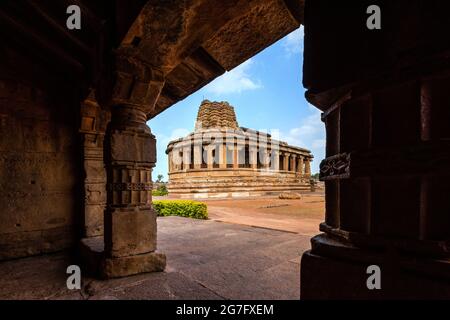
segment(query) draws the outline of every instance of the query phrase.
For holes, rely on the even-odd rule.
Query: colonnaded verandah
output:
[[[184,137],[169,142],[166,152],[168,154],[169,182],[168,186],[170,194],[188,198],[229,197],[244,197],[268,194],[278,194],[284,191],[300,191],[311,190],[311,184],[310,180],[311,172],[310,166],[313,156],[309,150],[291,145],[279,140],[274,139],[271,134],[239,126],[234,109],[228,102],[211,102],[204,99],[199,108],[195,126],[195,131]]]

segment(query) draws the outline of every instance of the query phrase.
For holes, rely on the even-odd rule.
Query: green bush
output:
[[[164,196],[168,194],[168,191],[166,185],[160,185],[156,190],[152,190],[152,196]]]
[[[177,216],[193,218],[198,219],[208,219],[207,210],[207,205],[201,202],[189,200],[153,200],[153,206],[159,216],[169,216],[173,215]]]

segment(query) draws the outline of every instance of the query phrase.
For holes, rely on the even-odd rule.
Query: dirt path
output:
[[[282,200],[275,198],[239,199],[209,200],[203,200],[208,206],[208,210],[209,218],[213,220],[272,229],[294,232],[299,234],[313,236],[319,232],[319,224],[323,221],[325,204],[323,195],[307,195],[298,200]]]

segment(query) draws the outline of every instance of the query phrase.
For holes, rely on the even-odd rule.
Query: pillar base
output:
[[[384,250],[373,250],[358,248],[330,238],[323,234],[312,238],[313,249],[304,253],[301,262],[301,300],[341,299],[450,299],[450,260],[434,260],[424,257],[420,259],[416,257],[412,258],[395,253],[389,253]],[[366,283],[368,278],[367,267],[372,264],[380,266],[381,272],[381,289],[368,290]]]
[[[129,276],[142,273],[155,272],[160,272],[164,271],[166,264],[166,256],[163,254],[155,251],[142,254],[111,258],[109,257],[105,257],[104,248],[104,241],[102,236],[99,237],[85,238],[81,240],[80,249],[80,254],[82,262],[82,271],[90,275],[105,279]]]

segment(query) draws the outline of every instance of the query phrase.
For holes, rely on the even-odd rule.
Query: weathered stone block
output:
[[[97,184],[87,184],[85,187],[85,196],[86,204],[93,204],[106,203],[106,194],[105,183],[101,184],[99,183],[95,183]]]
[[[279,194],[279,199],[301,199],[301,194],[292,192],[284,192]]]
[[[24,257],[32,255],[35,255],[57,251],[70,247],[74,243],[75,235],[73,231],[73,227],[69,226],[67,227],[62,227],[43,230],[10,233],[4,234],[0,234],[0,261],[8,259]]]
[[[96,204],[97,205],[85,205],[85,235],[88,237],[92,237],[96,236],[103,235],[103,228],[104,210],[105,206]]]
[[[166,264],[166,258],[164,254],[156,252],[151,252],[143,254],[128,256],[111,258],[105,257],[103,237],[83,238],[80,244],[80,253],[83,265],[81,266],[86,273],[93,276],[100,276],[103,278],[109,278],[122,277],[145,272],[153,272],[164,271]]]
[[[106,181],[106,173],[105,166],[102,158],[99,160],[85,160],[84,163],[84,168],[86,176],[86,180],[90,182],[102,181]]]
[[[105,215],[105,236],[106,254],[110,257],[119,257],[147,253],[156,250],[156,213],[149,207],[136,207],[132,208],[115,208],[106,210]]]
[[[114,161],[128,161],[132,162],[155,163],[156,161],[156,141],[153,136],[149,135],[133,134],[129,133],[118,132],[111,134],[111,159]]]
[[[151,272],[159,272],[164,271],[166,264],[166,257],[163,253],[151,252],[149,253],[116,258],[107,258],[103,261],[102,268],[102,277],[107,278],[122,277],[140,273]]]

